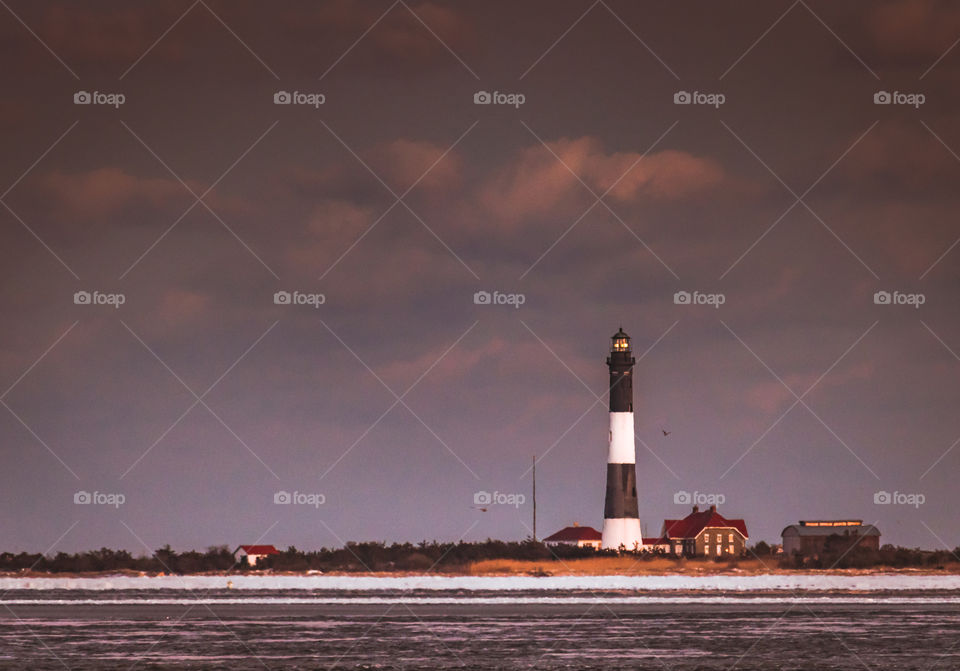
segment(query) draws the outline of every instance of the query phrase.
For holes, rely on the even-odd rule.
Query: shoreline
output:
[[[79,572],[0,571],[1,579],[72,579],[126,577],[158,578],[163,577],[219,577],[230,578],[281,577],[406,578],[435,577],[451,578],[482,577],[618,577],[725,577],[778,576],[947,576],[960,575],[960,561],[934,567],[898,567],[840,568],[779,568],[774,562],[755,559],[739,561],[733,564],[721,564],[710,561],[638,560],[628,557],[610,557],[566,560],[482,560],[465,565],[439,567],[432,570],[353,570],[341,569],[327,570],[284,571],[269,569],[236,569],[178,574],[174,573],[125,570]]]
[[[88,580],[117,578],[132,579],[223,578],[229,579],[312,578],[401,579],[433,578],[437,579],[520,578],[530,579],[571,578],[732,578],[793,577],[911,577],[950,577],[960,575],[960,567],[949,569],[903,568],[869,569],[778,569],[762,571],[697,569],[681,571],[586,572],[561,570],[545,572],[485,572],[481,573],[461,571],[282,571],[260,570],[203,572],[184,574],[158,573],[131,571],[112,571],[75,573],[27,572],[0,572],[0,580]]]

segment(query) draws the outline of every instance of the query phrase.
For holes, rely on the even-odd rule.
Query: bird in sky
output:
[[[663,434],[665,437],[671,434],[672,432],[673,431],[668,431],[664,429],[661,429]]]

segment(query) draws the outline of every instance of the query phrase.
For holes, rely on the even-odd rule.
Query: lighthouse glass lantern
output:
[[[630,351],[630,338],[621,328],[612,338],[612,343],[611,352],[626,352]]]

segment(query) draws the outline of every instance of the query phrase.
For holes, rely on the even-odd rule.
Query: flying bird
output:
[[[672,432],[673,431],[668,431],[664,429],[661,429],[663,434],[665,437],[671,434]]]

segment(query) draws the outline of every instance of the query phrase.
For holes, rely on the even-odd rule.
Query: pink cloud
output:
[[[69,59],[96,63],[127,66],[139,58],[158,37],[157,25],[170,25],[177,20],[182,11],[172,7],[164,7],[159,4],[142,8],[131,8],[110,12],[101,12],[72,3],[51,5],[44,12],[38,26],[38,33],[59,52]],[[153,57],[168,60],[177,60],[183,56],[183,50],[176,34],[170,39],[161,40],[151,52]],[[185,37],[181,29],[180,39]]]
[[[875,365],[871,360],[840,365],[817,382],[823,373],[802,373],[781,375],[785,383],[795,393],[803,398],[805,402],[816,410],[816,396],[828,389],[841,388],[853,382],[871,379],[876,369]],[[778,415],[786,410],[796,399],[787,387],[771,376],[771,380],[754,383],[747,388],[744,395],[748,406],[761,412],[766,415]],[[816,382],[816,385],[806,397],[804,393]]]
[[[930,65],[945,52],[960,34],[960,8],[949,2],[905,0],[875,4],[862,23],[867,39],[879,58],[895,57],[900,61],[907,59],[920,65]]]
[[[453,150],[446,154],[447,148],[424,141],[409,140],[400,138],[376,148],[370,152],[375,169],[399,195],[413,184],[429,169],[429,171],[418,184],[417,189],[449,188],[459,183],[461,164],[459,157]]]
[[[209,297],[200,293],[177,289],[165,291],[155,312],[158,321],[167,325],[179,326],[204,313],[210,302]]]
[[[573,140],[564,138],[548,143],[550,151],[538,145],[523,150],[515,161],[490,182],[481,193],[481,200],[488,208],[509,219],[548,213],[577,191],[589,196],[577,179],[578,175],[598,196],[609,188],[612,197],[622,201],[630,201],[640,198],[671,199],[702,191],[719,185],[724,179],[723,171],[715,161],[680,151],[668,150],[644,156],[637,152],[605,152],[599,140],[588,136]]]
[[[174,180],[136,177],[116,168],[107,167],[81,173],[68,174],[58,171],[48,174],[42,178],[41,185],[74,217],[97,218],[135,204],[146,204],[161,206],[178,197],[183,200],[189,195],[185,188]]]

